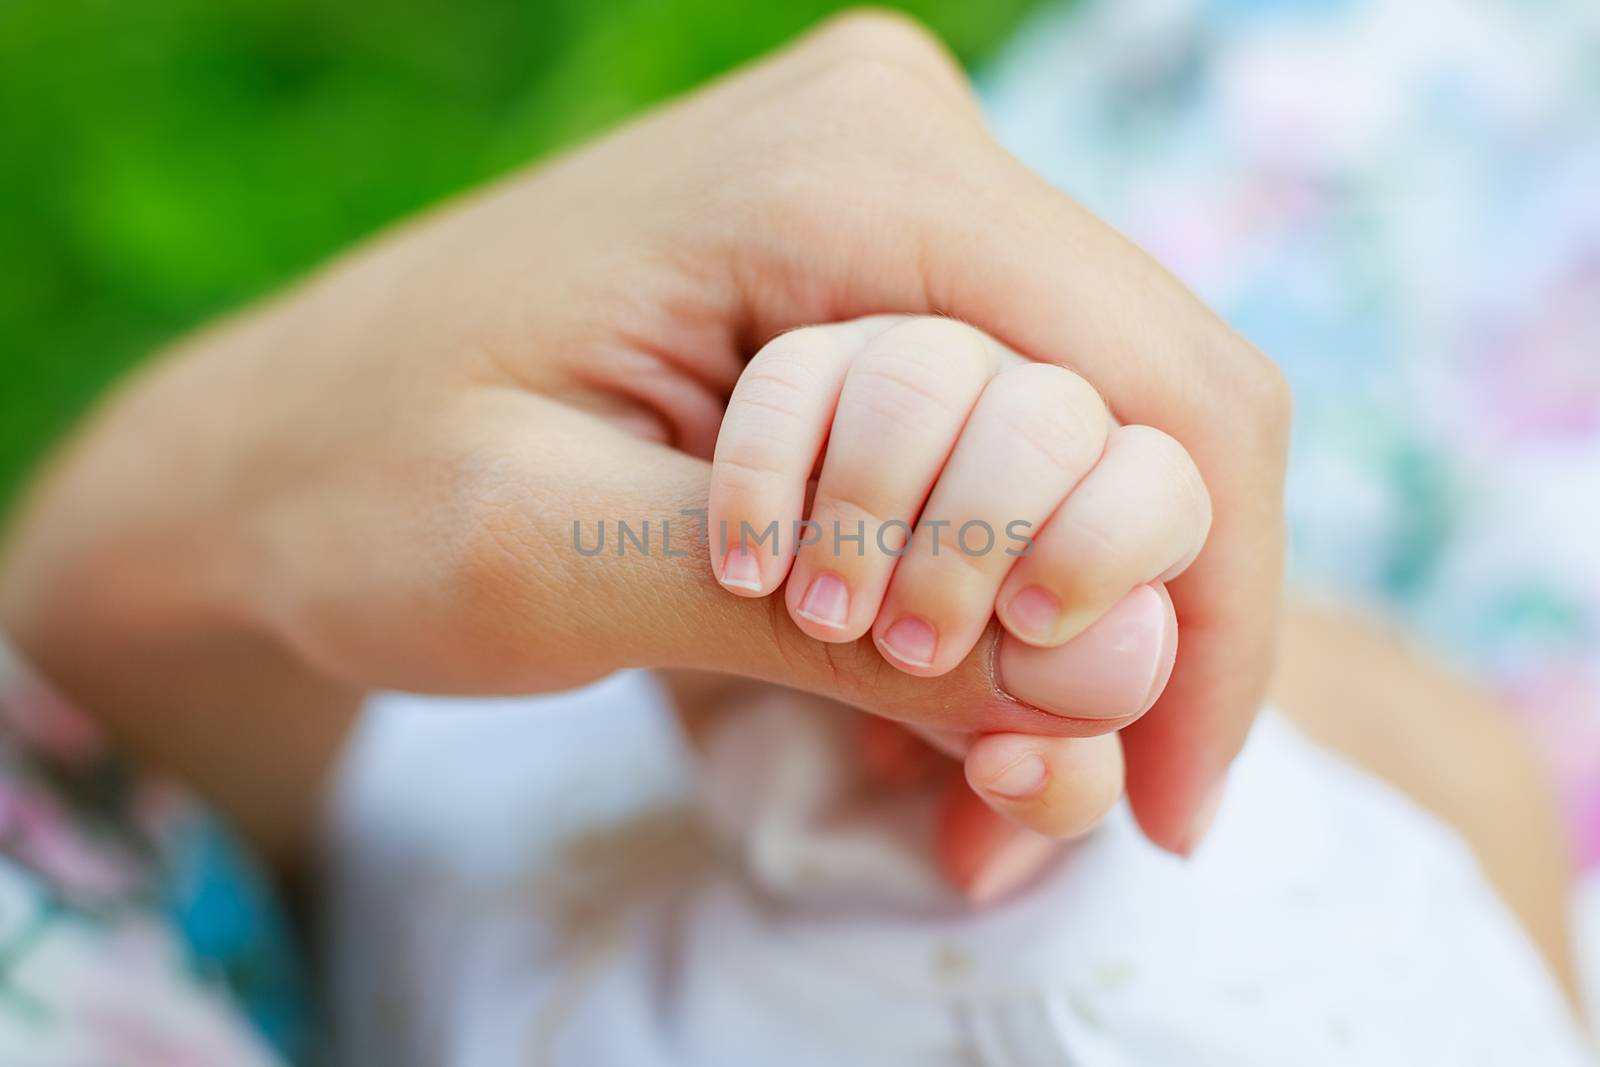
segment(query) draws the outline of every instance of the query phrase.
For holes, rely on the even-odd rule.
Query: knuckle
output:
[[[1053,467],[1068,473],[1082,473],[1102,450],[1110,422],[1106,407],[1098,393],[1081,376],[1050,364],[1032,364],[1010,370],[994,381],[998,414],[1013,433]]]
[[[718,479],[740,483],[766,479],[769,475],[792,475],[798,463],[809,467],[811,457],[797,457],[814,430],[805,424],[813,416],[814,398],[824,386],[815,367],[816,345],[829,343],[825,339],[802,336],[804,332],[791,335],[795,340],[772,342],[751,364],[735,387],[719,434],[714,459]]]
[[[937,354],[927,350],[895,346],[876,351],[859,363],[851,383],[851,402],[859,405],[866,418],[885,421],[891,426],[901,426],[931,417],[951,417],[964,415],[971,394],[963,387],[959,376],[949,374]]]
[[[720,492],[743,495],[771,488],[774,480],[784,475],[787,469],[786,451],[775,437],[765,433],[742,434],[725,444],[720,442],[713,462],[714,478]]]
[[[906,14],[888,9],[856,8],[837,14],[822,24],[811,37],[813,47],[841,61],[860,57],[897,59],[912,63],[946,65],[951,62],[943,44],[927,27]]]
[[[874,503],[883,497],[882,487],[870,484],[833,485],[824,495],[820,490],[812,516],[819,521],[840,523],[840,529],[853,530],[858,524],[870,536],[874,535],[878,528],[897,516],[880,514],[884,510]]]
[[[1272,441],[1282,441],[1286,443],[1292,419],[1292,392],[1287,379],[1276,363],[1247,342],[1239,341],[1243,350],[1236,392],[1244,409],[1257,427]]]
[[[724,420],[725,427],[749,432],[749,423],[770,424],[775,421],[785,425],[799,423],[804,417],[804,395],[799,386],[782,378],[762,378],[741,389],[730,402]]]
[[[825,113],[900,115],[905,107],[916,106],[924,124],[931,116],[961,114],[973,125],[978,115],[977,103],[961,65],[934,33],[904,13],[878,10],[856,10],[839,15],[823,24],[812,36],[808,46],[816,57],[808,81],[800,83],[819,95]]]
[[[811,53],[805,74],[737,121],[730,153],[739,165],[726,167],[728,153],[717,157],[719,173],[736,172],[761,217],[827,239],[837,226],[841,187],[853,190],[886,211],[901,208],[885,191],[904,189],[908,174],[925,175],[954,168],[948,146],[987,137],[975,99],[959,66],[930,33],[905,16],[878,12],[843,15],[816,32],[808,46]]]
[[[1253,394],[1256,408],[1265,428],[1275,440],[1287,444],[1293,417],[1293,393],[1288,380],[1276,363],[1260,355],[1257,387]]]
[[[983,381],[994,361],[994,347],[989,338],[976,328],[958,320],[936,315],[924,315],[909,318],[891,327],[876,339],[873,348],[882,351],[903,351],[912,357],[925,360],[943,374],[959,375],[962,382]]]
[[[1118,565],[1125,555],[1124,538],[1101,517],[1088,510],[1069,509],[1060,516],[1063,528],[1057,542],[1066,550],[1041,552],[1038,563],[1061,589],[1077,595],[1084,589],[1095,586],[1097,578],[1119,574],[1122,569]]]
[[[970,608],[1009,558],[995,551],[968,551],[956,540],[961,523],[953,523],[945,538],[946,543],[936,557],[928,550],[929,538],[923,537],[922,550],[926,559],[925,567],[933,579],[929,584],[944,602],[946,613],[953,615]],[[992,594],[982,611],[986,616],[992,610]]]
[[[800,326],[781,332],[767,340],[751,361],[746,375],[760,370],[764,364],[772,364],[773,372],[808,382],[816,380],[813,367],[838,352],[840,345],[838,325]]]
[[[1211,507],[1209,492],[1199,469],[1189,452],[1176,438],[1157,428],[1141,425],[1129,425],[1117,431],[1140,457],[1141,466],[1156,479],[1157,491],[1190,518],[1209,518]]]
[[[738,382],[729,404],[729,416],[749,415],[764,419],[775,417],[787,422],[797,422],[804,418],[809,406],[808,402],[822,386],[815,369],[799,353],[786,351],[781,354],[764,355],[752,363]]]
[[[1292,418],[1293,398],[1289,382],[1277,364],[1244,338],[1224,328],[1223,336],[1209,356],[1208,362],[1223,371],[1216,385],[1219,395],[1227,397],[1230,407],[1239,414],[1243,426],[1254,433],[1261,448],[1280,463],[1286,458]]]
[[[846,142],[862,141],[903,143],[911,119],[918,116],[924,126],[944,110],[940,95],[925,76],[895,59],[880,56],[860,55],[837,61],[817,72],[805,88],[799,111],[828,123],[823,136],[843,137]]]

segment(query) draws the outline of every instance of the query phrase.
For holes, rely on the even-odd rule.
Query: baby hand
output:
[[[1160,583],[1181,573],[1201,550],[1211,522],[1209,497],[1193,461],[1175,439],[1147,426],[1119,426],[1089,382],[1060,366],[1031,362],[973,327],[942,318],[881,316],[783,333],[755,355],[733,392],[716,446],[707,516],[713,568],[724,587],[742,596],[767,596],[787,580],[786,609],[801,631],[824,642],[853,642],[868,632],[887,661],[911,675],[934,676],[949,672],[971,652],[993,616],[1018,640],[1001,653],[1003,674],[1025,673],[1033,650],[1077,642],[1084,654],[1073,708],[1087,718],[1121,717],[1146,711],[1163,688],[1176,651],[1170,604]],[[807,505],[808,481],[816,474],[815,498]]]
[[[1147,711],[1166,685],[1176,650],[1176,624],[1164,586],[1198,555],[1210,527],[1210,497],[1187,451],[1160,430],[1117,424],[1094,388],[1071,370],[1026,359],[973,327],[940,318],[884,316],[784,333],[756,355],[735,387],[717,442],[707,518],[713,569],[725,587],[743,596],[766,596],[787,580],[786,609],[800,630],[826,643],[855,641],[868,632],[887,661],[908,674],[931,676],[948,672],[972,651],[993,616],[1017,640],[1000,643],[995,668],[1014,682],[1036,665],[1040,649],[1055,648],[1050,678],[1071,677],[1074,692],[1063,702],[1085,718],[1121,719]],[[1052,838],[1074,837],[1097,824],[1122,793],[1124,770],[1119,736],[1043,737],[1015,733],[951,734],[916,728],[915,733],[964,763],[965,777],[951,783],[935,840],[942,864],[953,880],[977,900],[1004,895],[1050,858]],[[897,726],[868,726],[867,738],[905,737]]]

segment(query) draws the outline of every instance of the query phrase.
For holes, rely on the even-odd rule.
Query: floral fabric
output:
[[[1521,710],[1559,775],[1579,853],[1590,866],[1600,863],[1600,4],[1578,0],[1103,0],[1051,12],[1023,35],[988,84],[988,102],[1001,137],[1027,161],[1153,253],[1282,366],[1295,390],[1297,422],[1289,485],[1293,569],[1301,584],[1382,603],[1438,650],[1490,676]]]
[[[262,878],[216,822],[171,784],[138,775],[106,748],[90,722],[30,673],[0,642],[0,1062],[37,1067],[279,1067],[304,1061],[311,1040],[301,981],[287,928]]]

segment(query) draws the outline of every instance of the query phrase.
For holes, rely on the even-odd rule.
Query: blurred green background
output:
[[[442,196],[576,140],[780,43],[841,5],[818,0],[763,4],[716,0],[423,0],[407,4],[297,0],[0,0],[0,507],[10,500],[27,469],[116,374],[184,329],[281,284],[353,240]],[[899,5],[932,25],[969,64],[1002,42],[1036,0],[919,0]]]

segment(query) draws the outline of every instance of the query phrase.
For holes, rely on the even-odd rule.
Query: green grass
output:
[[[0,7],[0,504],[11,498],[26,470],[114,376],[175,334],[283,283],[350,242],[436,199],[579,139],[785,40],[840,5],[816,0],[770,4],[679,0],[465,0],[383,4],[368,0],[15,0]],[[934,27],[969,62],[1004,40],[1033,0],[921,0],[901,5]]]

